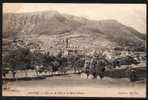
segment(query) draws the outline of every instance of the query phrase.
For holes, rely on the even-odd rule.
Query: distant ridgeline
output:
[[[59,49],[66,50],[75,50],[73,51],[79,50],[83,50],[94,49],[98,50],[101,48],[116,50],[123,51],[121,50],[141,51],[141,52],[145,51],[146,47],[146,35],[139,32],[133,28],[128,26],[126,26],[115,20],[91,20],[81,17],[73,16],[66,14],[62,14],[56,11],[50,11],[46,12],[45,10],[45,12],[23,13],[7,13],[3,14],[3,49],[4,51],[10,48],[11,45],[14,39],[19,40],[21,40],[16,42],[22,43],[20,46],[23,46],[23,43],[28,43],[27,44],[26,46],[30,47],[32,49],[39,49],[45,51],[51,51],[56,52],[54,51]],[[14,34],[15,32],[15,38],[14,36],[13,32]]]

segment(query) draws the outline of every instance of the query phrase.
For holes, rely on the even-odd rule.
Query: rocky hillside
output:
[[[48,50],[52,48],[62,47],[65,45],[63,41],[64,38],[68,38],[69,47],[70,46],[77,46],[81,48],[89,48],[96,47],[100,48],[102,47],[106,47],[110,48],[118,46],[137,47],[142,46],[140,47],[144,47],[145,45],[146,36],[137,31],[133,28],[128,26],[126,26],[115,20],[98,20],[100,21],[86,19],[86,18],[74,16],[66,14],[62,14],[56,11],[47,11],[43,12],[23,13],[7,13],[3,14],[3,46],[9,47],[8,45],[10,41],[14,38],[16,38],[35,43],[41,43],[41,47]]]

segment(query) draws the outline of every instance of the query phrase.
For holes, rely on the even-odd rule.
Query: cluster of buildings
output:
[[[81,45],[82,46],[76,44],[72,44],[71,40],[76,37],[65,37],[67,38],[63,37],[65,38],[55,39],[54,43],[52,47],[51,46],[46,50],[47,49],[43,47],[43,46],[39,44],[29,43],[22,40],[14,40],[12,45],[14,49],[15,48],[20,47],[25,47],[23,48],[29,47],[32,52],[36,51],[37,50],[42,53],[50,52],[48,53],[53,54],[57,54],[58,52],[62,52],[63,55],[76,55],[74,54],[83,55],[92,55],[102,53],[104,56],[105,54],[107,58],[110,59],[117,56],[117,57],[121,56],[132,55],[132,52],[130,52],[126,50],[120,50],[105,48],[100,48],[96,46],[97,47],[93,48]],[[50,43],[49,45],[51,45]]]

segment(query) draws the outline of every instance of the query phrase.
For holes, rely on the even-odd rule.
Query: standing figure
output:
[[[16,74],[16,71],[14,70],[13,69],[12,74],[12,75],[15,80],[16,76],[15,78]]]

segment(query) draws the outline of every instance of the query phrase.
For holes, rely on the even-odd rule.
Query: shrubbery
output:
[[[32,52],[31,53],[30,49],[24,48],[16,48],[18,49],[11,50],[7,52],[7,53],[3,55],[3,71],[5,74],[6,70],[8,70],[12,72],[12,73],[18,70],[22,70],[26,72],[26,76],[27,74],[27,70],[31,69],[36,71],[38,75],[38,72],[57,72],[55,71],[65,72],[69,70],[81,70],[82,66],[83,68],[84,60],[82,60],[83,57],[78,56],[80,55],[70,56],[62,56],[62,53],[59,53],[58,55],[54,56],[49,54],[51,53],[41,53],[36,51]],[[38,65],[38,69],[37,67]]]

